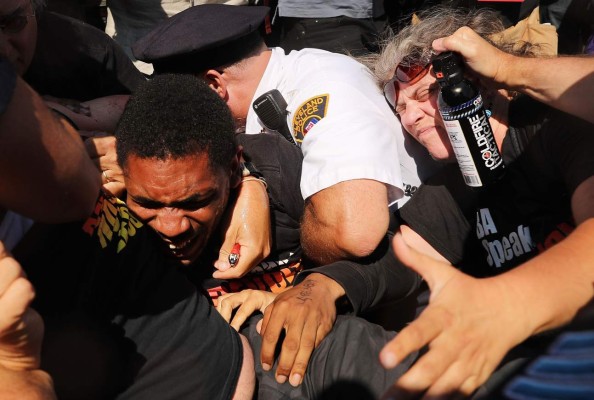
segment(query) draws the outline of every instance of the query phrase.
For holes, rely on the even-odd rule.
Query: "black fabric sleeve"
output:
[[[465,257],[474,224],[474,204],[476,204],[478,193],[466,187],[456,164],[445,167],[434,176],[425,184],[421,185],[411,200],[396,212],[401,220],[430,244],[437,251],[451,263],[455,265],[460,263]]]
[[[391,243],[393,235],[388,233],[373,254],[366,258],[358,261],[340,261],[324,266],[305,270],[298,275],[294,284],[301,283],[310,273],[319,273],[329,277],[341,285],[344,289],[354,313],[358,314],[366,312],[381,304],[404,298],[420,286],[421,280],[420,276],[402,264],[394,255]]]
[[[84,282],[84,292],[80,303],[94,315],[112,320],[134,344],[137,352],[143,360],[142,366],[134,377],[134,382],[118,398],[125,399],[148,398],[170,398],[183,399],[208,398],[225,400],[232,398],[241,368],[243,353],[239,336],[211,305],[208,298],[189,281],[178,264],[167,257],[162,241],[151,228],[139,221],[128,209],[126,204],[105,192],[99,201],[94,218],[90,218],[85,225],[86,232],[92,232],[92,238],[95,242],[95,255],[88,266]]]
[[[26,234],[31,246],[17,248],[15,253],[36,289],[35,308],[46,322],[41,366],[53,377],[58,399],[215,399],[226,400],[232,398],[241,369],[243,354],[240,337],[211,305],[209,299],[189,282],[182,270],[167,258],[159,239],[152,229],[134,218],[124,203],[104,192],[100,196],[92,216],[86,222],[82,231],[79,223],[43,226]]]

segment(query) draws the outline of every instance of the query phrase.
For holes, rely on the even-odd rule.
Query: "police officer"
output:
[[[362,257],[371,253],[385,234],[388,224],[388,205],[402,197],[404,182],[414,184],[419,182],[416,162],[404,147],[404,139],[398,123],[366,69],[348,57],[319,50],[307,49],[286,54],[279,48],[268,49],[258,29],[268,12],[266,7],[213,5],[197,6],[184,11],[165,21],[134,45],[133,52],[139,60],[153,63],[156,73],[173,72],[199,74],[226,101],[239,127],[250,135],[268,131],[251,107],[254,100],[271,89],[278,89],[288,104],[286,119],[291,132],[303,150],[304,157],[301,190],[306,206],[302,229],[302,243],[308,257],[321,264],[345,258]]]

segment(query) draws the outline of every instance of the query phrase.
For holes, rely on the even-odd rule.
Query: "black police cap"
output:
[[[133,45],[132,50],[134,55],[137,59],[148,63],[152,63],[156,73],[192,73],[232,63],[241,60],[246,53],[246,48],[251,50],[250,43],[259,42],[261,37],[258,29],[269,11],[269,7],[255,6],[238,6],[219,4],[207,4],[191,7],[167,19]]]

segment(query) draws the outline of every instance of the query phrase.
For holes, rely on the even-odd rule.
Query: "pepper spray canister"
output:
[[[503,176],[505,169],[502,156],[497,146],[489,120],[484,108],[482,97],[476,86],[463,76],[464,69],[462,59],[457,53],[449,52],[444,52],[435,57],[432,63],[434,72],[441,89],[438,98],[438,107],[465,183],[471,187],[482,188],[499,179]]]

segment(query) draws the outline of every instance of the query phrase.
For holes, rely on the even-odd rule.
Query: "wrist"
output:
[[[241,174],[241,181],[240,181],[242,185],[248,182],[258,182],[263,185],[267,190],[267,183],[262,173],[250,162],[242,162],[240,166]]]
[[[321,285],[331,296],[334,301],[338,300],[346,295],[344,288],[337,282],[329,277],[323,274],[317,273],[313,273],[308,275],[302,283],[309,281],[314,282],[318,285]]]

